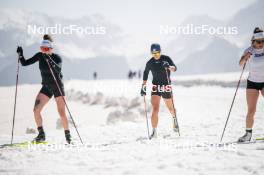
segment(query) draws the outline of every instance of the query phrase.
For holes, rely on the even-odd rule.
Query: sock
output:
[[[37,128],[38,132],[40,133],[44,133],[44,130],[42,126],[41,126]]]
[[[246,132],[251,133],[252,133],[252,128],[246,128]]]
[[[70,134],[70,131],[68,130],[63,131],[65,132],[65,135]]]

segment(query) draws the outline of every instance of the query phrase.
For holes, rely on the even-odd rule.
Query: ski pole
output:
[[[16,78],[15,96],[14,104],[13,113],[12,128],[11,141],[11,145],[13,144],[13,140],[14,130],[15,122],[16,110],[17,94],[17,90],[19,74],[19,68],[20,60],[18,55],[17,67]]]
[[[45,59],[51,73],[56,85],[63,100],[67,110],[69,114],[74,126],[80,140],[83,145],[83,142],[78,130],[74,120],[68,106],[64,97],[62,93],[62,91],[59,85],[54,73],[48,60],[46,59]],[[46,54],[50,60],[52,60],[50,56]],[[45,58],[45,55],[44,56]]]
[[[245,63],[242,70],[239,80],[237,84],[236,90],[231,104],[227,118],[225,124],[221,137],[220,142],[222,142],[222,141],[226,127],[231,113],[235,100],[239,87],[241,82],[242,76],[244,72],[246,65],[246,63]]]
[[[171,94],[171,98],[174,112],[175,117],[174,115],[174,117],[178,126],[178,133],[180,137],[180,131],[178,122],[177,118],[176,111],[174,104],[173,94],[172,89],[172,85],[171,88],[171,92],[170,90]],[[170,83],[167,69],[165,68],[167,79],[168,84],[171,85],[171,83]]]
[[[146,104],[146,99],[144,94],[143,99],[144,97],[144,104],[145,114],[147,129],[148,139],[150,139],[149,128],[148,119],[147,115],[147,111],[146,107],[147,109]]]

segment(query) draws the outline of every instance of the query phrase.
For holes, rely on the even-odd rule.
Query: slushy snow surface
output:
[[[58,126],[59,118],[53,98],[42,112],[47,141],[51,144],[32,148],[26,147],[17,148],[9,147],[0,149],[0,174],[59,174],[63,175],[72,174],[122,174],[126,175],[139,174],[145,175],[168,174],[207,175],[238,174],[245,175],[250,174],[261,175],[264,171],[264,143],[240,145],[232,144],[226,147],[207,146],[210,143],[215,144],[219,143],[220,138],[228,112],[235,90],[234,88],[224,88],[216,86],[198,86],[191,87],[173,86],[174,97],[179,121],[181,136],[173,132],[171,116],[161,100],[158,130],[158,138],[150,141],[146,139],[147,133],[143,99],[139,95],[141,81],[133,80],[109,80],[87,81],[72,80],[65,83],[67,94],[67,101],[85,145],[81,145],[75,130],[71,124],[71,131],[76,145],[66,147],[63,130]],[[35,97],[40,89],[40,85],[19,85],[18,90],[18,95],[14,142],[30,141],[36,134],[26,134],[26,128],[35,128],[33,113],[33,108]],[[227,128],[223,142],[231,142],[235,141],[244,134],[246,109],[245,88],[239,90]],[[11,127],[15,87],[0,87],[0,144],[5,144],[10,142]],[[255,118],[254,133],[253,137],[264,137],[264,108],[263,97],[260,97]],[[150,91],[147,95],[148,118],[150,116]]]

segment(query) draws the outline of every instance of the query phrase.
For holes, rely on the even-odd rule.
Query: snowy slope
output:
[[[234,145],[223,149],[211,147],[188,147],[207,143],[218,143],[219,139],[234,92],[235,88],[224,88],[216,86],[194,86],[189,88],[178,86],[173,86],[175,102],[177,108],[181,133],[181,138],[172,132],[170,116],[162,101],[160,114],[159,135],[158,139],[150,141],[142,139],[146,136],[146,125],[143,113],[138,112],[143,108],[143,99],[139,97],[140,81],[115,80],[99,81],[83,81],[75,80],[67,82],[65,86],[68,95],[67,99],[81,135],[86,145],[79,144],[74,128],[71,128],[76,143],[76,147],[59,148],[55,146],[44,146],[35,150],[24,148],[10,148],[0,149],[0,174],[72,174],[78,172],[78,174],[204,174],[243,174],[262,174],[264,169],[263,156],[264,144],[240,145]],[[40,87],[39,85],[20,85],[19,90],[15,137],[15,141],[18,142],[32,139],[34,135],[25,133],[27,127],[34,128],[32,109],[35,97]],[[224,141],[234,141],[243,134],[246,110],[245,89],[241,88],[239,92],[226,132]],[[10,139],[10,132],[14,87],[0,87],[0,103],[2,107],[0,111],[0,144],[8,143]],[[56,129],[57,113],[53,99],[48,105],[43,113],[44,121],[48,141],[58,146],[64,143],[63,133],[62,129]],[[263,136],[264,108],[263,98],[260,98],[257,110],[253,138]],[[127,112],[133,113],[133,117],[128,115],[122,116],[125,120],[120,120],[110,124],[106,122],[113,111]],[[131,107],[133,100],[140,102],[135,108]],[[149,90],[147,99],[149,103]]]
[[[204,85],[207,86],[212,86],[231,87],[236,87],[241,74],[241,72],[231,72],[229,73],[222,73],[206,74],[186,75],[177,75],[173,77],[172,76],[173,84],[175,85],[179,85],[187,87],[198,86]],[[242,80],[241,81],[240,86],[245,88],[246,86],[246,82],[248,75],[248,73],[246,69],[242,76]]]

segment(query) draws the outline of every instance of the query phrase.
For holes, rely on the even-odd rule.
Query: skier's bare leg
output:
[[[160,104],[160,101],[161,97],[157,95],[152,95],[151,98],[152,109],[151,122],[153,128],[157,128],[158,122],[158,116]]]
[[[264,87],[261,91],[262,96],[264,97]]]
[[[247,103],[248,109],[246,120],[246,128],[252,128],[254,123],[254,117],[256,110],[257,103],[259,95],[259,91],[254,89],[247,89],[246,92]]]
[[[172,98],[168,98],[170,99],[164,99],[164,101],[168,109],[172,116],[173,117],[177,116],[176,115],[176,109],[174,109],[173,101]]]
[[[62,96],[57,97],[55,98],[57,105],[57,109],[60,116],[61,120],[64,130],[69,130],[68,121],[65,110],[65,104]]]
[[[42,119],[41,112],[43,108],[48,102],[50,99],[50,98],[42,93],[39,93],[36,98],[33,111],[34,112],[34,116],[37,127],[41,127],[42,125]]]

